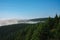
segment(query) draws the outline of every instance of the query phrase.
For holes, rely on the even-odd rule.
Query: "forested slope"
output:
[[[5,26],[0,27],[0,40],[60,40],[60,16],[57,16],[56,14],[55,18],[52,19],[50,16],[44,23],[30,24],[18,24]]]

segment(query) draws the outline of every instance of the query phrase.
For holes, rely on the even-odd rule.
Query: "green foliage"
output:
[[[56,14],[55,18],[53,18],[49,17],[43,24],[42,22],[35,24],[18,24],[5,26],[0,27],[0,40],[60,40],[60,15],[59,18]]]

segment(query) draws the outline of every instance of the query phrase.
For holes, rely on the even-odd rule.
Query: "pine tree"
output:
[[[60,31],[60,27],[59,18],[57,15],[57,13],[54,19],[54,24],[55,22],[54,27],[51,31],[52,35],[52,40],[59,40],[60,36],[60,32],[58,31]]]
[[[51,29],[53,29],[54,23],[53,18],[49,17],[47,21],[46,22],[46,26],[50,28]]]
[[[52,28],[53,23],[52,22],[52,18],[50,16],[48,19],[42,27],[44,27],[42,29],[41,36],[41,40],[49,40],[50,36],[51,36],[50,31]]]
[[[33,34],[31,40],[41,40],[40,34],[42,30],[42,23],[38,23],[35,30],[34,29]]]
[[[60,22],[56,28],[55,27],[54,35],[54,39],[56,40],[60,40]]]
[[[60,21],[60,14],[59,16],[59,23]]]
[[[59,22],[58,20],[59,20],[57,13],[54,19],[54,23],[56,24],[53,25],[57,26]]]

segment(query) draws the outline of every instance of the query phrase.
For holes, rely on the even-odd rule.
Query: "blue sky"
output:
[[[42,18],[50,16],[53,17],[56,15],[56,12],[59,16],[60,12],[60,0],[0,0],[0,19],[3,18],[3,19],[12,18],[18,18],[16,19],[20,18],[18,19],[24,19],[37,18]]]

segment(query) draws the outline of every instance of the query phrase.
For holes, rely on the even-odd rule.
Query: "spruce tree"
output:
[[[59,23],[60,21],[60,14],[59,16]]]
[[[44,27],[42,29],[41,36],[41,40],[49,40],[50,36],[51,36],[50,31],[52,28],[52,23],[53,25],[52,20],[52,18],[50,16],[47,21],[46,21],[42,27]]]
[[[60,22],[56,28],[55,27],[54,38],[56,40],[60,40]]]
[[[54,23],[56,24],[53,25],[57,26],[59,22],[58,20],[59,20],[57,13],[54,19]]]

